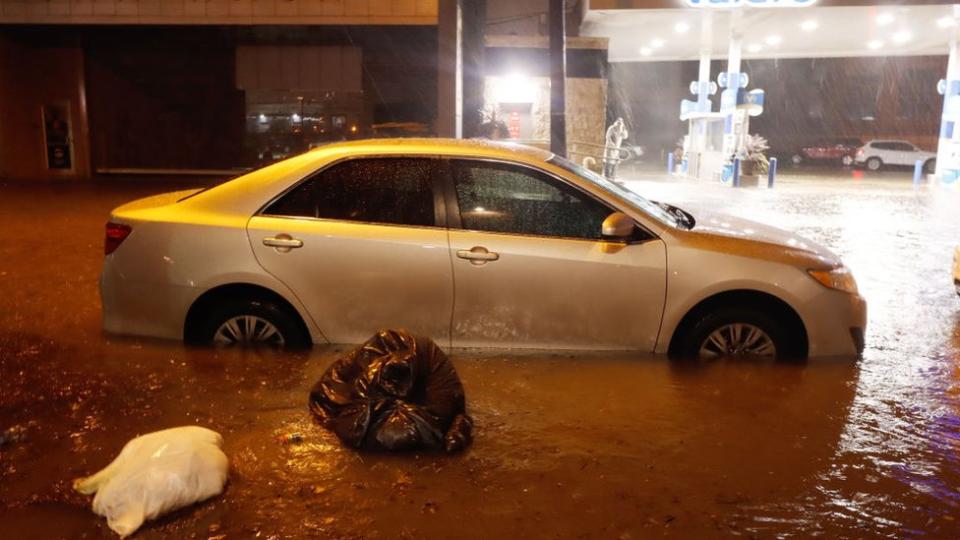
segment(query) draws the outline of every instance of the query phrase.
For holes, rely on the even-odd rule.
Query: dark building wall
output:
[[[748,89],[763,88],[766,93],[765,111],[759,116],[751,118],[750,130],[767,138],[774,152],[791,153],[801,146],[823,139],[846,137],[872,138],[891,137],[907,139],[929,150],[935,150],[943,99],[936,91],[936,83],[946,72],[946,56],[931,57],[908,57],[746,60],[742,69],[751,76]],[[693,98],[688,92],[689,83],[697,78],[697,62],[651,62],[647,63],[610,63],[608,124],[621,115],[628,124],[631,143],[645,146],[657,156],[661,150],[671,150],[679,138],[687,133],[687,125],[679,119],[680,100]],[[715,81],[726,61],[712,63],[711,79]],[[716,111],[719,101],[719,94],[711,97]]]
[[[19,26],[0,29],[0,174],[10,178],[51,176],[45,168],[40,106],[46,102],[70,102],[73,115],[76,175],[82,178],[99,169],[133,168],[156,169],[223,169],[253,165],[246,154],[246,105],[244,92],[236,87],[236,45],[336,45],[362,48],[362,110],[360,126],[350,137],[371,136],[370,123],[387,121],[433,123],[437,113],[437,28],[418,26],[379,27],[215,26]]]
[[[112,28],[83,34],[87,68],[87,82],[94,168],[185,168],[214,169],[236,167],[244,139],[244,95],[235,88],[233,41],[215,29]]]
[[[83,71],[84,60],[81,47],[74,36],[56,36],[39,39],[31,32],[16,32],[0,29],[0,178],[33,179],[53,175],[61,177],[83,177],[89,174]],[[51,104],[64,104],[69,106],[73,149],[73,169],[59,171],[47,169],[42,107]]]

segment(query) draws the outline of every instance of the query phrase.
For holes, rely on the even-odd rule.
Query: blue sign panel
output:
[[[817,0],[685,0],[688,6],[696,8],[724,8],[747,7],[760,7],[764,8],[779,7],[805,7],[814,4]]]

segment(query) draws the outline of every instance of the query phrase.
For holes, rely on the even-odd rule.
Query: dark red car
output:
[[[863,144],[861,140],[853,138],[843,138],[819,142],[816,144],[801,148],[799,152],[793,155],[791,159],[794,165],[809,161],[814,162],[839,162],[846,166],[850,166],[853,164],[856,151]]]

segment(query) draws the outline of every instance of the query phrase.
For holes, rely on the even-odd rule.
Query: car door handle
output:
[[[481,265],[491,261],[495,261],[499,259],[499,253],[490,252],[485,248],[481,246],[476,246],[468,250],[457,250],[457,257],[471,261],[472,264],[477,265]]]
[[[299,248],[303,246],[303,242],[301,240],[293,238],[289,235],[285,234],[279,234],[273,237],[267,237],[263,239],[263,245],[277,248],[278,251],[285,252],[295,248]]]

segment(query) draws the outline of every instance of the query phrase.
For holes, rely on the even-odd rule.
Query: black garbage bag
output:
[[[394,451],[421,449],[442,449],[449,453],[460,451],[471,442],[472,420],[465,414],[465,392],[453,366],[444,352],[430,339],[413,335],[404,330],[382,330],[362,345],[331,365],[311,391],[309,401],[311,411],[322,425],[336,434],[344,444],[355,448],[382,449]]]

